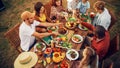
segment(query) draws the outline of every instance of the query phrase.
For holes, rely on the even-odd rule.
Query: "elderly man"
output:
[[[51,26],[57,26],[61,24],[57,23],[55,24],[47,23],[41,23],[35,20],[34,19],[34,14],[28,11],[23,12],[21,15],[21,19],[22,17],[23,23],[20,25],[19,34],[21,42],[20,45],[23,51],[29,51],[31,47],[35,44],[35,37],[42,38],[46,36],[53,35],[57,35],[58,33],[57,32],[49,33],[40,33],[36,32],[35,27],[38,26],[46,26],[44,27]]]

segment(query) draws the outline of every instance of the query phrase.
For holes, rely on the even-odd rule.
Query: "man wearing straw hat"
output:
[[[31,68],[35,66],[38,60],[38,56],[33,52],[22,52],[16,59],[14,63],[14,68]]]
[[[20,26],[19,30],[19,34],[21,42],[20,45],[23,51],[29,51],[32,46],[34,46],[35,42],[35,37],[42,38],[46,36],[53,35],[57,35],[58,33],[57,32],[47,33],[39,33],[35,31],[35,27],[38,26],[45,26],[43,27],[52,26],[57,26],[61,24],[59,23],[53,23],[55,24],[47,23],[41,23],[35,20],[34,19],[34,14],[28,11],[24,11],[21,15],[21,17],[23,21],[23,22]]]

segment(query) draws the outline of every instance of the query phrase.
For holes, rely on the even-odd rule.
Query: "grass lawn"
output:
[[[0,68],[13,68],[14,61],[17,56],[18,56],[18,52],[10,45],[9,45],[8,41],[4,38],[4,33],[11,28],[16,24],[20,22],[20,23],[22,22],[20,18],[20,14],[24,11],[27,10],[33,12],[33,8],[35,3],[39,1],[40,1],[44,4],[50,0],[2,0],[6,8],[6,9],[0,12]],[[118,23],[117,21],[116,23],[112,28],[110,31],[111,38],[112,38],[117,34],[115,33],[120,33],[120,11],[119,13],[120,9],[120,0],[103,0],[106,1],[107,5],[108,8],[113,10],[115,13],[118,19]],[[120,66],[120,51],[111,57],[109,58],[113,60],[115,64],[114,63],[114,68],[119,68]],[[91,5],[93,5],[93,3],[97,0],[90,0]],[[65,3],[66,5],[66,0],[64,3],[64,6],[66,6]],[[93,12],[93,9],[92,10]]]

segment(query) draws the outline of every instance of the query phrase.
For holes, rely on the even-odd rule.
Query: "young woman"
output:
[[[62,18],[61,13],[62,11],[66,11],[65,10],[62,5],[62,0],[54,0],[54,1],[51,8],[50,18],[53,19],[53,18],[56,19],[60,19],[61,16]]]
[[[86,47],[83,51],[83,57],[78,68],[98,68],[98,57],[95,52],[91,47]]]
[[[88,0],[83,0],[79,2],[77,6],[77,11],[78,9],[80,13],[88,15],[89,10],[90,6],[90,4]]]
[[[44,6],[41,2],[37,2],[34,7],[35,13],[35,20],[42,22],[46,22],[46,21],[50,22],[51,21],[49,17],[47,16]]]
[[[109,27],[111,22],[111,17],[108,11],[105,7],[105,2],[101,1],[97,1],[94,5],[94,9],[95,9],[97,13],[94,19],[93,24],[94,26],[99,25],[103,26],[107,31]]]

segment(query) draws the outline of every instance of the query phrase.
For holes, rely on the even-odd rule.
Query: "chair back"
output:
[[[118,34],[110,41],[110,45],[107,53],[105,57],[105,58],[109,57],[115,53],[119,50],[119,34]]]
[[[17,24],[12,28],[7,31],[4,35],[9,42],[11,46],[12,45],[17,51],[21,52],[20,48],[19,50],[20,44],[19,31],[19,29],[20,23]]]
[[[111,23],[108,29],[109,31],[113,25],[117,22],[117,19],[113,11],[111,10],[109,10],[109,14],[111,15]]]

